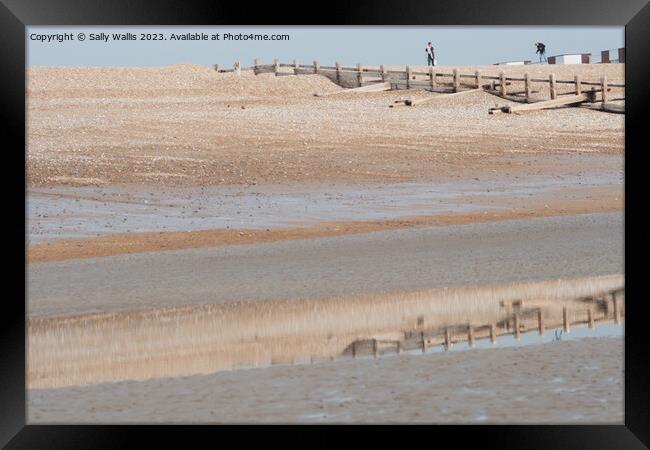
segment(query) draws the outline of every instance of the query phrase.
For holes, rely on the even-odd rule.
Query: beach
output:
[[[562,327],[562,307],[571,307],[570,319],[585,325],[596,314],[597,330],[620,321],[621,306],[609,293],[624,287],[624,117],[582,105],[512,114],[487,114],[491,106],[517,104],[481,90],[454,97],[421,89],[350,93],[322,75],[224,74],[203,66],[181,65],[158,68],[27,67],[27,239],[28,414],[30,423],[210,423],[293,422],[564,423],[622,423],[622,334],[471,350],[355,359],[343,358],[353,341],[386,339],[399,343],[402,335],[447,327],[499,325],[499,334],[512,335],[512,319],[534,328],[533,319],[512,316],[516,304],[546,320],[549,333]],[[460,71],[547,78],[552,70],[559,80],[599,81],[604,74],[611,83],[624,83],[624,63],[571,66],[464,66]],[[389,108],[396,99],[441,97],[414,107]],[[572,86],[559,84],[559,96]],[[548,95],[540,83],[537,96]]]

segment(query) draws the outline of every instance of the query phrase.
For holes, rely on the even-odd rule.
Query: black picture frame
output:
[[[641,184],[646,135],[642,112],[648,101],[650,28],[650,5],[644,0],[613,2],[605,0],[567,2],[562,0],[479,2],[464,0],[440,0],[434,3],[410,0],[390,1],[342,1],[321,6],[316,13],[307,5],[292,17],[287,16],[287,8],[271,2],[249,6],[243,2],[203,1],[140,1],[118,0],[110,2],[94,0],[2,0],[0,7],[0,41],[3,81],[0,85],[3,105],[0,112],[6,141],[4,179],[11,185],[4,198],[13,200],[13,214],[7,214],[17,235],[25,235],[25,203],[16,192],[26,190],[24,154],[18,150],[25,145],[25,26],[41,25],[270,25],[274,24],[331,25],[606,25],[625,26],[626,68],[625,167],[625,261],[631,261],[631,253],[641,252],[631,224],[643,222],[641,205],[636,205],[635,182]],[[195,439],[215,438],[214,445],[224,441],[225,427],[45,426],[26,425],[25,376],[25,305],[19,299],[25,299],[26,271],[25,246],[7,232],[5,247],[11,249],[13,258],[9,261],[23,276],[23,284],[16,275],[5,299],[0,321],[0,446],[8,448],[126,448],[142,433],[162,448],[171,447],[176,438],[186,446]],[[650,445],[650,399],[648,393],[648,348],[644,339],[642,282],[644,274],[641,264],[625,264],[627,304],[625,334],[625,426],[439,426],[434,430],[418,426],[421,436],[409,435],[409,442],[417,436],[443,443],[445,438],[474,437],[490,448],[561,448],[622,449],[645,448]],[[338,439],[320,428],[321,439],[308,441],[322,445],[333,444]],[[382,440],[385,431],[375,430],[373,436]],[[238,432],[240,443],[248,440]]]

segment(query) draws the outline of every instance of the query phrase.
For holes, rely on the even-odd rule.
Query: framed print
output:
[[[6,177],[25,197],[13,195],[25,245],[9,239],[24,262],[3,317],[1,443],[9,448],[123,447],[139,434],[154,435],[170,446],[171,433],[196,433],[196,424],[206,437],[234,429],[222,425],[434,425],[436,431],[458,440],[458,426],[495,448],[644,448],[647,444],[647,350],[643,337],[640,265],[630,264],[638,197],[644,134],[641,112],[647,100],[648,5],[643,2],[521,3],[415,2],[336,6],[287,20],[277,7],[192,3],[11,2],[3,1],[4,122],[10,141]]]

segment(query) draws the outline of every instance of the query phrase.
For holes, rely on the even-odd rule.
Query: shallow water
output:
[[[245,186],[178,188],[131,185],[106,187],[65,187],[32,189],[28,192],[27,205],[28,243],[34,244],[57,238],[91,237],[106,234],[133,232],[187,231],[209,229],[260,229],[282,227],[299,227],[325,221],[354,220],[386,220],[410,216],[506,209],[506,205],[486,205],[482,200],[509,197],[526,197],[570,187],[622,184],[621,174],[599,174],[586,176],[565,176],[550,180],[546,177],[529,177],[521,181],[503,181],[493,178],[463,182],[443,183],[402,183],[357,186],[351,185]]]

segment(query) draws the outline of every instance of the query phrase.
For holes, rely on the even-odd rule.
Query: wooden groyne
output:
[[[571,80],[558,80],[553,72],[546,78],[532,78],[527,72],[523,76],[506,76],[505,72],[501,72],[498,76],[482,74],[479,70],[472,73],[463,73],[457,68],[449,72],[442,72],[431,66],[427,71],[415,70],[408,66],[403,69],[388,69],[383,65],[376,67],[367,67],[361,64],[354,66],[343,66],[338,62],[333,66],[323,66],[317,60],[309,64],[301,64],[297,59],[290,63],[282,63],[277,59],[271,64],[261,64],[257,58],[251,67],[241,67],[239,60],[233,64],[233,68],[223,68],[217,64],[213,67],[220,73],[251,71],[256,75],[266,73],[273,73],[278,76],[317,74],[325,76],[346,90],[341,92],[369,92],[391,90],[425,89],[432,92],[452,94],[480,90],[510,101],[529,104],[525,106],[506,105],[488,109],[489,114],[506,113],[518,113],[571,105],[590,104],[599,104],[602,111],[617,113],[624,113],[624,105],[610,103],[625,97],[614,98],[609,94],[614,89],[624,89],[626,84],[609,82],[605,75],[598,81],[583,81],[578,74]],[[549,100],[534,99],[532,94],[538,94],[540,89],[534,89],[532,85],[541,86],[548,88]],[[415,106],[429,102],[429,98],[400,101],[398,106]],[[559,85],[570,85],[574,88],[568,92],[560,92]],[[332,95],[314,94],[319,97]]]
[[[562,321],[551,321],[549,315],[540,307],[526,308],[522,301],[515,301],[508,305],[502,304],[509,312],[500,321],[482,324],[463,323],[431,328],[426,327],[424,320],[419,321],[417,330],[405,331],[402,339],[361,338],[353,341],[344,350],[343,355],[355,358],[364,355],[377,358],[384,354],[397,354],[407,351],[420,350],[425,353],[434,346],[441,346],[445,350],[450,350],[456,343],[467,342],[469,347],[474,347],[478,339],[489,339],[493,344],[497,343],[498,337],[511,336],[518,340],[524,332],[537,331],[541,337],[550,329],[556,330],[561,329],[563,333],[569,333],[573,325],[584,325],[594,329],[598,323],[612,322],[620,325],[624,316],[624,288],[618,288],[599,295],[579,298],[562,307]]]

